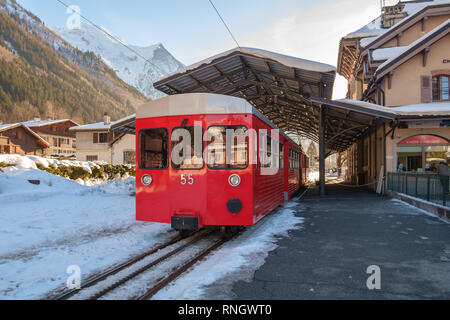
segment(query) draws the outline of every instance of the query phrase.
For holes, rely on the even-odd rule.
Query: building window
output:
[[[98,161],[98,156],[96,155],[90,155],[86,156],[86,161],[92,162],[94,161]]]
[[[93,136],[93,142],[94,144],[103,143],[107,143],[108,141],[108,133],[94,133]]]
[[[433,77],[433,101],[446,101],[450,100],[449,89],[449,82],[450,76],[448,75],[439,75],[441,76],[437,76]]]
[[[420,172],[435,172],[440,162],[445,162],[450,165],[450,144],[448,140],[438,136],[430,135],[418,135],[405,139],[398,143],[397,154],[398,159],[397,166],[397,171]]]
[[[136,163],[135,159],[136,155],[135,151],[124,151],[124,164],[134,165]]]

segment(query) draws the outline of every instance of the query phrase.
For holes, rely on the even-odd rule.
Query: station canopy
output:
[[[314,96],[331,98],[332,94],[336,71],[333,66],[258,49],[246,48],[236,48],[206,59],[168,76],[154,84],[155,88],[169,95],[188,93],[212,93],[235,96],[245,99],[260,111],[279,128],[287,133],[295,133],[317,140],[317,111],[312,105],[308,98]]]
[[[399,115],[385,107],[375,108],[367,104],[355,104],[350,101],[331,101],[336,73],[335,67],[325,64],[279,54],[259,49],[245,48],[236,48],[204,60],[169,75],[154,84],[155,88],[169,95],[192,93],[213,93],[233,96],[245,99],[261,112],[278,127],[287,133],[294,133],[318,142],[321,128],[323,129],[323,139],[328,153],[345,151],[365,133],[372,126],[397,119]],[[122,123],[118,122],[112,128],[116,130],[131,133],[135,125],[131,118]]]

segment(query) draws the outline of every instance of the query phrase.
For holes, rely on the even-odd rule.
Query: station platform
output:
[[[378,299],[450,299],[450,225],[400,201],[378,195],[369,191],[345,187],[335,183],[327,186],[327,196],[319,198],[317,189],[312,189],[294,208],[298,216],[305,219],[301,229],[290,232],[289,237],[279,240],[277,249],[270,253],[265,264],[256,272],[252,282],[236,282],[233,287],[234,299],[314,300],[345,299],[367,300]],[[381,290],[368,290],[367,281],[371,274],[367,274],[367,268],[374,265],[379,266],[381,273]]]

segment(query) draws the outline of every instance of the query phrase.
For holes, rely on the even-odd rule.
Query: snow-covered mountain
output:
[[[90,24],[82,23],[81,29],[71,29],[56,27],[50,27],[63,38],[74,46],[83,51],[92,51],[101,57],[107,65],[113,69],[122,80],[135,87],[146,96],[153,99],[161,97],[165,95],[153,88],[153,83],[165,76],[178,70],[185,66],[174,58],[171,53],[166,50],[162,44],[158,44],[145,47],[140,47],[126,44],[132,49],[148,60],[146,61],[135,53],[125,47],[120,43]]]

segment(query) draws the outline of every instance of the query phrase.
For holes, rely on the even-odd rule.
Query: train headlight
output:
[[[240,185],[241,183],[241,179],[239,175],[235,174],[234,174],[229,177],[229,183],[232,187],[236,187]]]
[[[143,185],[148,186],[150,186],[152,184],[153,180],[151,176],[149,175],[144,175],[141,180],[143,184]]]

